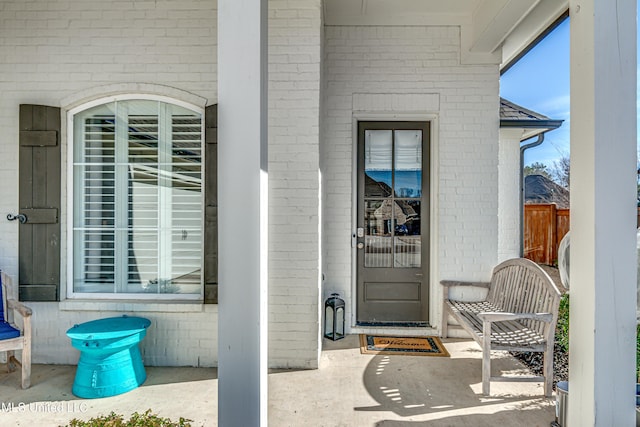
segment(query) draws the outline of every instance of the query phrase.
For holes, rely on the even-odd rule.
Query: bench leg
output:
[[[483,322],[483,339],[482,350],[483,354],[482,371],[482,393],[487,396],[491,395],[490,394],[490,388],[491,366],[490,360],[491,354],[491,322]]]
[[[552,393],[553,377],[553,343],[550,347],[547,343],[547,348],[544,353],[543,362],[544,388],[545,397],[551,397]]]
[[[30,387],[31,365],[32,352],[31,339],[31,316],[24,317],[24,338],[22,354],[22,388],[26,389]]]
[[[28,389],[30,386],[31,365],[30,361],[28,361],[24,360],[24,354],[23,357],[22,364],[21,381],[22,379],[21,385],[22,389]]]
[[[448,338],[448,315],[449,317],[447,306],[447,301],[449,297],[449,287],[444,285],[442,289],[443,291],[443,300],[442,311],[441,330],[441,334],[442,338]]]
[[[442,320],[441,328],[442,332],[441,331],[442,338],[447,338],[448,336],[448,310],[447,310],[445,305],[443,305],[443,309]]]

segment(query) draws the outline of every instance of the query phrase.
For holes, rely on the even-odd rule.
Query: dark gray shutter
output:
[[[218,213],[217,194],[217,105],[212,105],[205,108],[205,189],[204,254],[204,302],[207,304],[218,304],[218,224],[217,217]]]
[[[19,212],[27,217],[26,223],[19,225],[19,299],[23,301],[58,301],[60,293],[60,228],[59,217],[61,202],[61,156],[60,137],[61,115],[60,108],[47,106],[24,104],[20,106],[19,119]]]

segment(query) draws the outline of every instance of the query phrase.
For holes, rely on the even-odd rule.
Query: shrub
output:
[[[180,417],[179,421],[175,422],[167,418],[162,418],[152,413],[150,408],[144,414],[134,413],[128,421],[125,421],[122,415],[119,415],[112,412],[108,415],[95,418],[85,421],[73,419],[67,427],[191,427],[190,420]]]
[[[637,337],[636,342],[637,340],[636,351],[636,373],[637,383],[640,383],[640,325],[637,325]]]
[[[558,317],[556,333],[556,342],[562,349],[565,353],[569,351],[569,294],[567,293],[561,297],[558,314]],[[640,323],[636,330],[636,378],[638,383],[640,383]]]
[[[569,351],[569,294],[565,293],[561,298],[559,306],[558,317],[556,332],[556,341],[565,353]]]

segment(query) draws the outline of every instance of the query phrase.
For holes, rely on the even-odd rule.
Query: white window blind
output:
[[[74,115],[73,210],[73,293],[94,294],[127,294],[154,295],[181,294],[200,295],[202,291],[201,278],[203,222],[202,191],[202,118],[200,114],[179,106],[157,101],[144,100],[114,101]]]

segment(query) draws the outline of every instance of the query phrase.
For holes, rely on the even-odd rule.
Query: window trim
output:
[[[94,99],[71,108],[66,111],[66,141],[67,145],[66,156],[66,182],[67,215],[66,226],[66,298],[72,300],[120,300],[143,301],[165,301],[169,302],[190,301],[204,302],[204,274],[201,274],[200,283],[200,292],[196,294],[154,294],[132,293],[88,293],[74,292],[73,286],[74,272],[74,235],[73,231],[74,211],[74,123],[74,116],[88,109],[112,102],[138,100],[163,102],[187,109],[201,115],[201,135],[202,157],[201,168],[203,179],[201,195],[201,214],[203,230],[203,238],[201,244],[201,253],[204,254],[205,199],[205,192],[204,179],[206,175],[204,155],[205,139],[205,109],[199,106],[167,96],[142,93],[127,93],[102,97]],[[204,257],[201,257],[201,271],[204,272]]]

